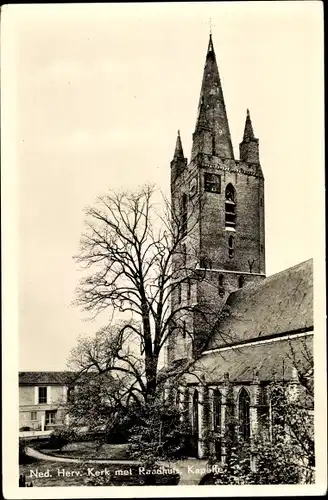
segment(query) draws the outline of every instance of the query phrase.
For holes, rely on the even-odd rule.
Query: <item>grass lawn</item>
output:
[[[81,464],[75,463],[68,463],[33,459],[29,457],[27,459],[28,463],[19,465],[19,474],[25,474],[27,483],[32,482],[34,487],[43,486],[94,486],[101,485],[118,486],[143,485],[146,483],[148,476],[139,473],[139,468],[136,466],[132,467],[128,466],[120,465],[85,463]],[[179,477],[175,475],[164,474],[154,476],[157,485],[161,485],[178,484]]]
[[[47,449],[45,445],[39,448],[41,452],[52,455],[67,457],[86,459],[102,459],[125,460],[129,459],[127,452],[127,444],[101,444],[91,441],[93,442],[82,442],[70,443],[63,447],[62,450],[53,450]]]

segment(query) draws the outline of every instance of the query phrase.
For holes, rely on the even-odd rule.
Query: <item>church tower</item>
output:
[[[181,217],[185,217],[190,225],[186,232],[181,251],[186,253],[186,268],[196,269],[200,279],[192,281],[191,290],[179,290],[179,298],[173,293],[171,306],[188,301],[196,309],[202,304],[219,314],[230,293],[251,283],[257,282],[265,277],[264,183],[264,179],[259,159],[259,141],[255,136],[249,110],[247,110],[243,139],[240,145],[240,158],[235,160],[221,82],[212,39],[210,35],[202,82],[195,129],[193,136],[190,163],[184,156],[181,138],[179,132],[171,168],[171,195],[172,205],[180,207]],[[196,314],[185,313],[183,321],[189,335],[178,333],[169,344],[169,360],[190,357],[194,344],[204,337],[204,327]],[[174,255],[173,262],[178,259],[180,255]]]

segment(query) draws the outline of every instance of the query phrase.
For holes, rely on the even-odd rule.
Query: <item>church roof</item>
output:
[[[216,333],[209,344],[208,349],[213,349],[235,343],[246,342],[289,332],[304,331],[313,328],[313,260],[311,259],[271,276],[256,284],[248,285],[230,294],[226,304],[228,311],[227,317],[222,320]]]
[[[307,334],[307,336],[293,338],[289,340],[287,337],[274,341],[269,341],[265,343],[255,344],[250,344],[234,348],[229,348],[225,350],[212,352],[204,355],[198,360],[194,369],[196,373],[201,372],[205,377],[205,384],[217,383],[224,382],[225,373],[228,373],[230,381],[239,383],[248,382],[252,382],[255,373],[260,381],[269,382],[275,379],[279,381],[292,379],[293,375],[293,365],[302,373],[306,373],[310,366],[308,362],[308,355],[312,350],[312,335]],[[187,377],[192,379],[192,376]]]

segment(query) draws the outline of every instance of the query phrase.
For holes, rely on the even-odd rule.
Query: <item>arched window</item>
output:
[[[186,336],[186,322],[184,319],[182,329],[183,337],[185,340]]]
[[[221,393],[219,390],[215,390],[213,396],[213,428],[216,433],[220,433],[221,434],[221,424],[222,400]],[[221,458],[221,435],[216,437],[215,442],[215,453],[216,457],[220,462]]]
[[[235,194],[235,190],[231,183],[229,183],[226,188],[225,193],[225,224],[226,228],[235,228],[236,222],[236,207]]]
[[[192,406],[192,433],[194,434],[198,434],[198,392],[199,391],[195,390],[193,395]]]
[[[191,298],[191,281],[192,280],[188,279],[187,284],[187,301],[189,302]]]
[[[184,193],[182,197],[182,222],[181,220],[182,227],[181,225],[182,232],[182,236],[185,236],[187,233],[187,195]]]
[[[250,435],[250,400],[248,392],[243,388],[242,388],[239,395],[239,426],[240,436],[245,440],[249,439]]]
[[[224,295],[224,286],[223,288],[224,283],[224,279],[223,275],[220,274],[218,279],[219,289],[219,294],[222,298]]]
[[[182,298],[182,292],[181,283],[178,283],[177,286],[177,300],[180,305]]]
[[[228,248],[229,258],[233,258],[234,256],[234,240],[233,236],[230,236],[228,240]]]
[[[271,437],[274,442],[278,436],[284,435],[285,431],[285,418],[284,411],[286,397],[284,391],[281,387],[275,387],[272,391],[270,395],[270,409],[271,419],[270,417]]]
[[[215,390],[213,396],[213,424],[214,430],[220,431],[221,427],[221,404],[222,402],[221,393],[219,390]]]
[[[238,280],[238,284],[239,288],[242,288],[244,285],[244,278],[243,276],[239,276]]]
[[[180,391],[181,390],[177,389],[175,391],[175,398],[174,402],[175,406],[179,409],[180,405],[180,398],[181,400],[180,395],[181,397]]]

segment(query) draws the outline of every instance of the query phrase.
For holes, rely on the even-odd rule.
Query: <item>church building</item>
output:
[[[264,177],[259,154],[259,140],[255,135],[249,110],[247,110],[243,137],[239,147],[239,159],[234,156],[228,120],[213,42],[210,35],[204,70],[190,160],[184,157],[182,141],[179,132],[171,168],[171,193],[172,207],[179,207],[184,235],[180,250],[173,255],[173,270],[177,285],[172,293],[172,307],[181,310],[179,319],[172,330],[166,352],[165,371],[189,364],[190,368],[181,375],[177,386],[168,385],[168,391],[190,425],[190,445],[189,454],[201,458],[213,456],[224,462],[226,453],[224,436],[228,425],[235,421],[234,431],[247,440],[261,431],[262,422],[271,422],[270,388],[274,381],[287,383],[293,392],[300,386],[300,373],[306,377],[312,372],[307,354],[312,352],[313,328],[313,280],[312,259],[266,278],[265,261],[265,203]]]

